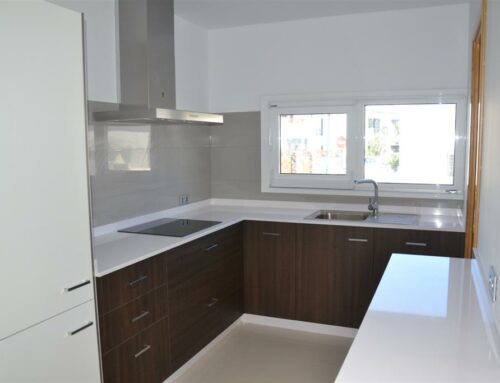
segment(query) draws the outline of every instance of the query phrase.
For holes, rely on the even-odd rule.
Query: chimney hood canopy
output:
[[[223,124],[223,116],[218,114],[202,113],[176,110],[174,14],[174,0],[118,0],[119,53],[120,103],[110,110],[94,112],[92,117],[94,121],[137,124],[139,123],[156,124],[182,123],[191,124]]]
[[[199,112],[185,111],[161,108],[131,108],[114,111],[93,112],[93,121],[104,122],[126,123],[141,124],[193,124],[216,125],[223,123],[223,116],[219,114],[203,113]]]

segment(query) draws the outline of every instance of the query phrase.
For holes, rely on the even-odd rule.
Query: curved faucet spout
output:
[[[374,198],[370,198],[369,201],[368,209],[372,212],[372,216],[377,217],[378,217],[379,209],[379,189],[378,185],[376,181],[372,179],[363,179],[359,180],[353,180],[354,184],[372,184],[374,187]]]

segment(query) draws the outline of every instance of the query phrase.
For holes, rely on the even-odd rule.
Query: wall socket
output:
[[[179,205],[185,205],[189,203],[189,194],[181,194],[179,197]]]
[[[492,302],[496,302],[497,296],[498,277],[496,272],[493,266],[490,266],[489,275],[489,285],[490,297],[492,301]]]

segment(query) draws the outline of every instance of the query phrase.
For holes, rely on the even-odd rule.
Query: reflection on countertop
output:
[[[485,286],[476,260],[470,260],[396,254],[393,255],[347,357],[337,378],[337,382],[370,381],[420,381],[442,382],[447,381],[500,382],[499,335],[494,323]]]

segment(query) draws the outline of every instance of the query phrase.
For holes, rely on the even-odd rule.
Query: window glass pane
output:
[[[365,177],[373,179],[378,182],[391,183],[435,184],[453,185],[454,179],[455,135],[456,121],[456,104],[420,104],[418,105],[370,105],[365,107]]]
[[[150,141],[151,131],[150,126],[120,127],[109,126],[107,137],[108,147],[108,170],[135,171],[151,171],[150,158]]]
[[[346,175],[347,131],[347,114],[281,114],[280,119],[280,174]]]

